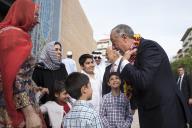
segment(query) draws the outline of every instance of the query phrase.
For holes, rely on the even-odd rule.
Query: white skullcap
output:
[[[67,55],[70,56],[72,55],[72,51],[67,51]]]

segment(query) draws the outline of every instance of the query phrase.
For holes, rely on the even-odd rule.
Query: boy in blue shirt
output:
[[[132,123],[133,117],[131,113],[131,109],[129,100],[128,99],[120,90],[121,81],[118,73],[117,72],[113,72],[109,74],[108,83],[108,84],[111,88],[111,92],[107,94],[104,95],[103,98],[102,104],[100,110],[100,114],[103,124],[105,128],[130,128]]]

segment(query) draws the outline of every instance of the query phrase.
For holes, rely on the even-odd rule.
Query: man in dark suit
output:
[[[112,49],[112,47],[108,47],[106,50],[106,57],[109,62],[110,63],[112,63],[106,67],[105,70],[103,78],[102,89],[102,96],[110,92],[111,91],[111,87],[109,86],[107,81],[109,76],[110,72],[117,72],[118,66],[121,59],[121,57],[117,51]],[[120,89],[121,87],[121,91],[123,91],[123,87],[121,85]]]
[[[161,46],[157,43],[155,41],[149,40],[142,38],[136,38],[132,29],[127,25],[121,24],[112,29],[110,37],[113,45],[113,48],[120,51],[123,55],[123,61],[121,65],[121,75],[125,80],[128,79],[133,87],[135,91],[135,97],[137,102],[138,108],[139,118],[140,124],[140,128],[183,128],[187,125],[185,124],[190,121],[190,113],[186,103],[184,101],[180,92],[176,87],[176,83],[173,75],[171,69],[169,61],[167,56],[165,52]],[[131,58],[136,58],[133,65],[127,61]]]
[[[179,66],[177,70],[178,71],[177,84],[178,89],[181,91],[187,104],[188,104],[190,110],[192,111],[192,88],[190,76],[186,73],[185,72],[184,66]],[[192,124],[190,122],[190,128],[192,128]]]
[[[185,72],[184,68],[183,66],[179,66],[178,68],[178,72],[177,85],[179,86],[177,86],[182,93],[187,103],[189,103],[191,106],[192,102],[191,104],[192,96],[192,90],[191,90],[192,88],[190,76],[186,73]]]

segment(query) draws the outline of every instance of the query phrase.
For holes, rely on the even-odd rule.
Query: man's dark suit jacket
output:
[[[109,86],[108,86],[107,82],[108,84],[107,80],[109,76],[112,65],[111,63],[110,65],[108,65],[105,69],[105,71],[103,77],[102,90],[102,96],[110,92],[111,91],[111,87]]]
[[[169,61],[167,56],[165,52],[159,44],[153,41],[144,39],[142,37],[139,47],[138,47],[136,59],[134,65],[128,64],[122,69],[121,76],[125,79],[129,79],[135,90],[136,99],[138,107],[139,118],[140,124],[140,128],[184,128],[185,122],[190,120],[190,113],[186,103],[185,103],[183,98],[177,87],[175,79],[172,73]]]

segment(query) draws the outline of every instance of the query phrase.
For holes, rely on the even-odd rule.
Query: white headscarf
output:
[[[44,64],[45,66],[45,68],[52,70],[56,70],[60,68],[61,62],[62,61],[58,59],[56,53],[54,46],[56,41],[52,41],[54,42],[50,42],[45,45],[41,53],[39,58],[39,62]]]

